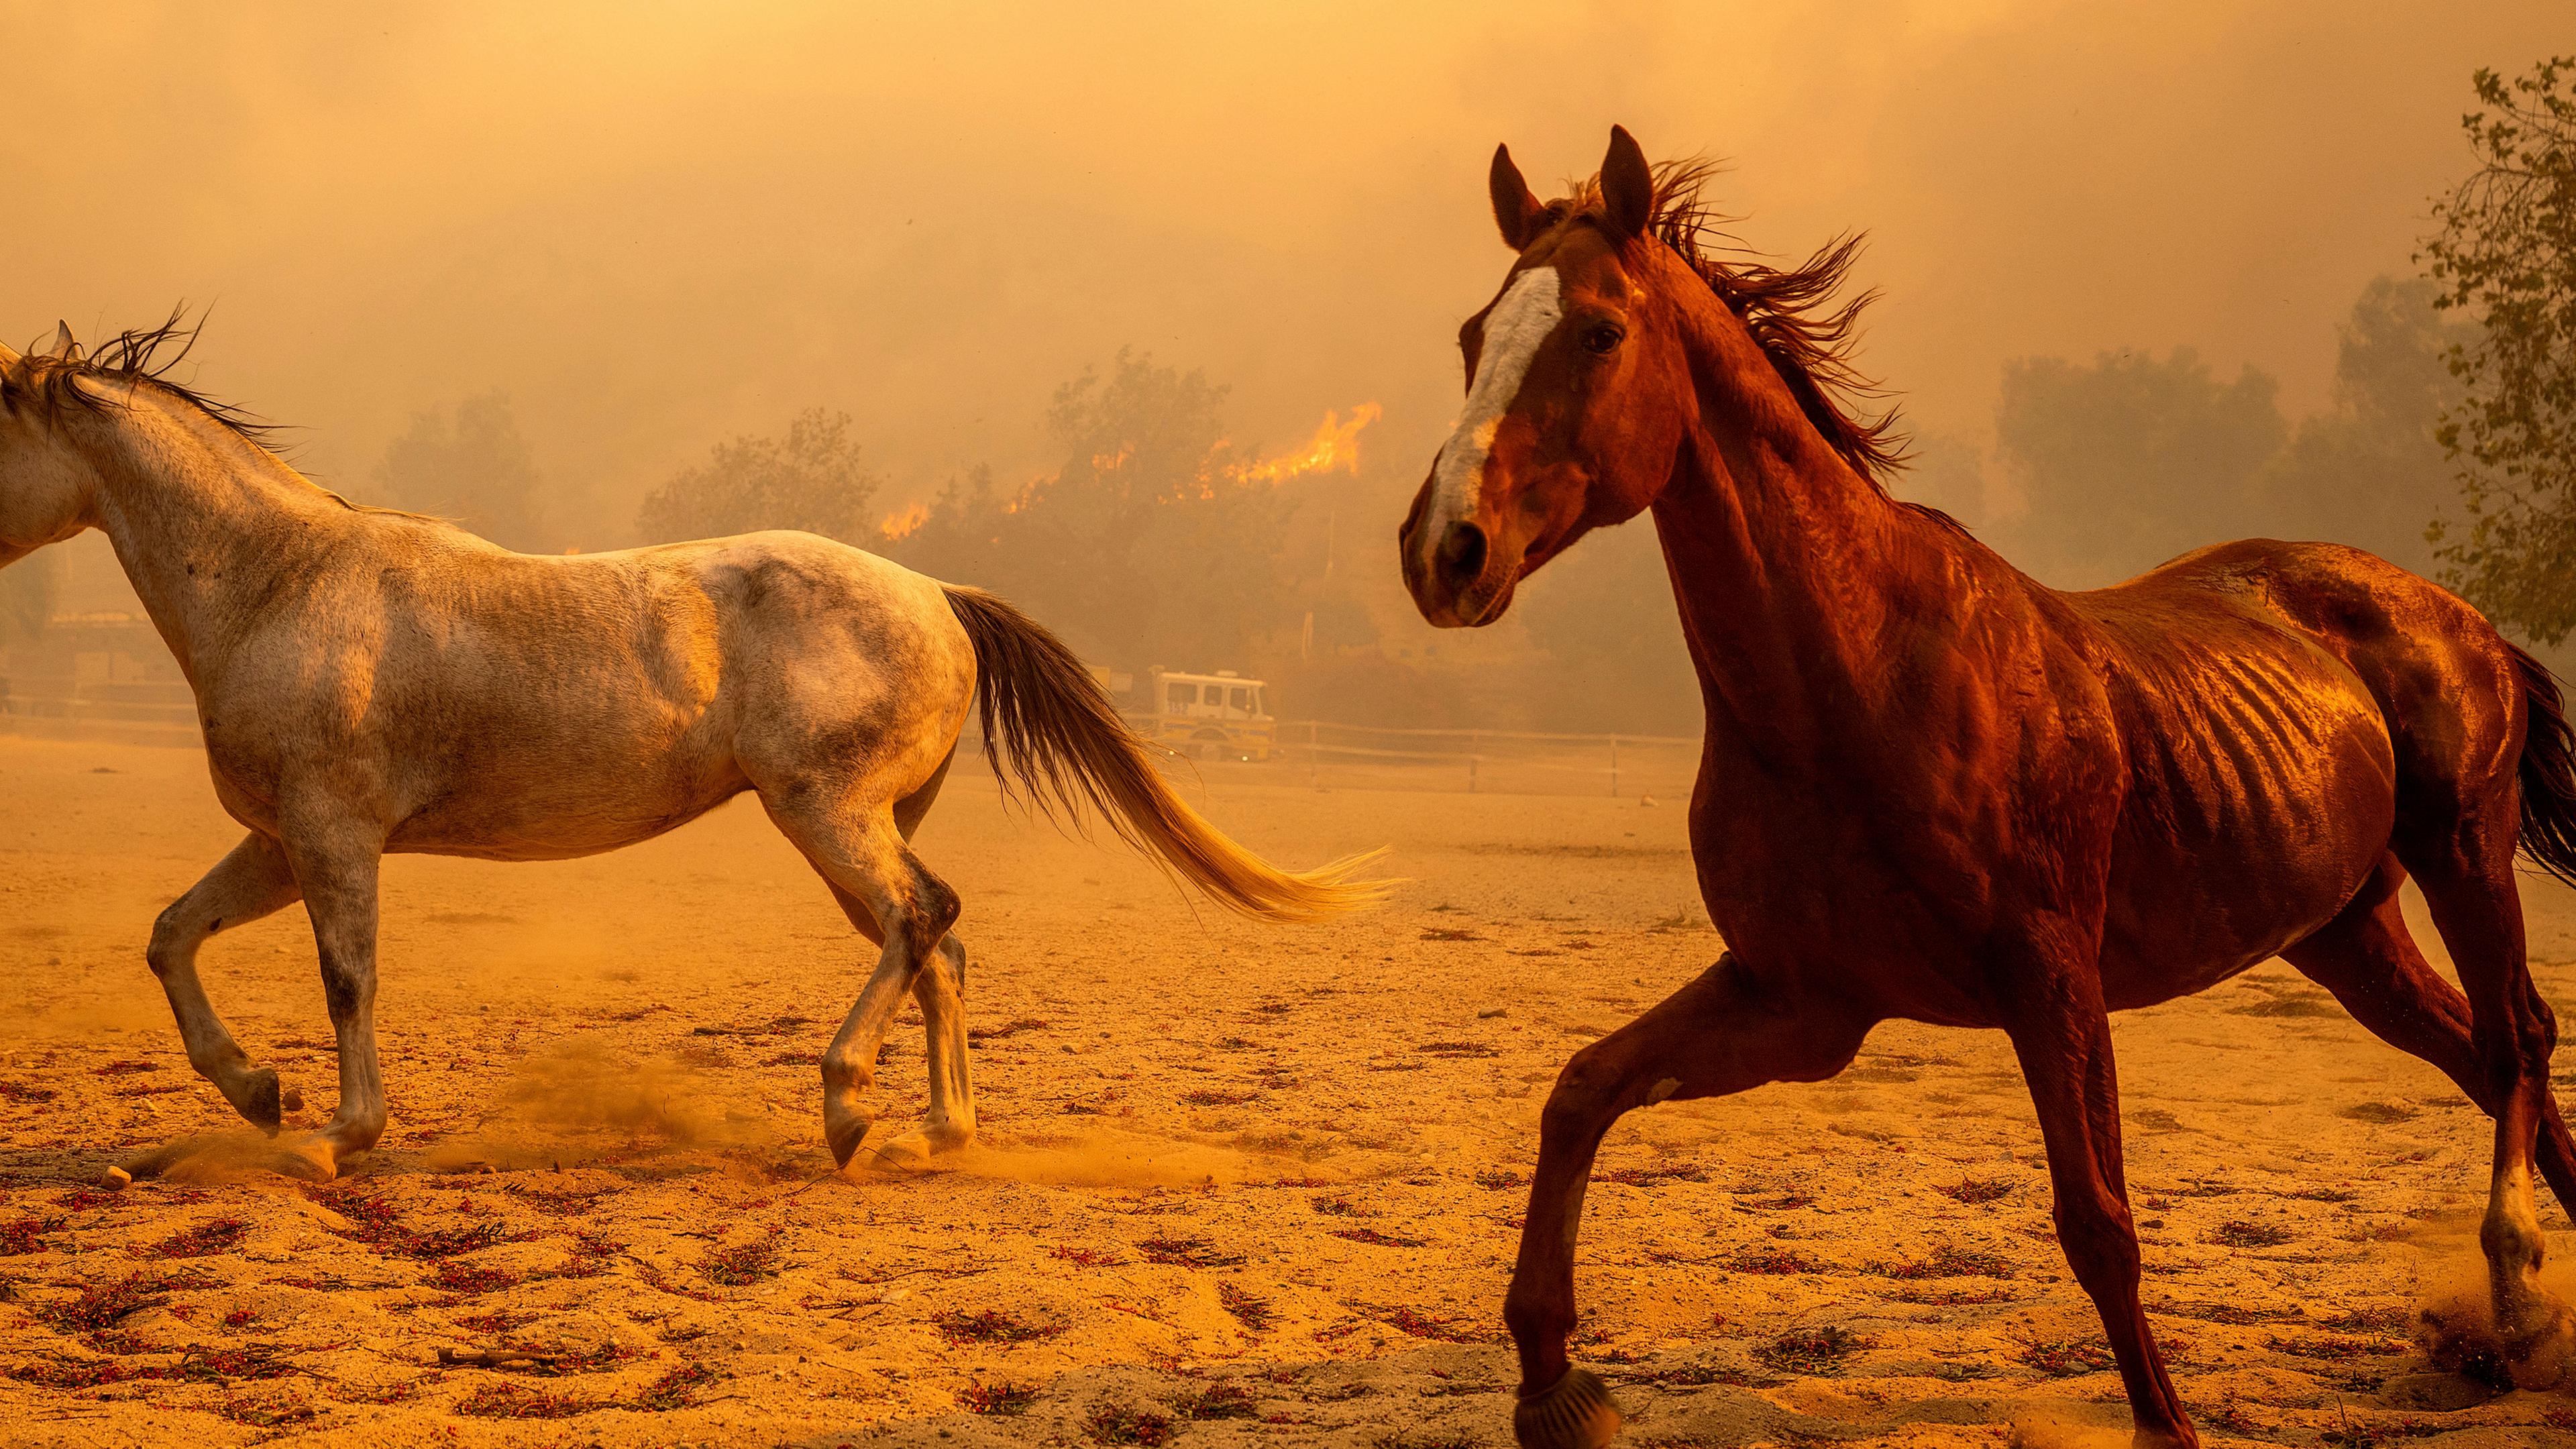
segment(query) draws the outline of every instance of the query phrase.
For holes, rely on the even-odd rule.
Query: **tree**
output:
[[[993,587],[995,553],[1002,548],[1010,510],[998,493],[990,466],[978,464],[963,479],[952,475],[915,525],[899,536],[883,540],[883,551],[919,572],[950,582]]]
[[[2404,567],[2429,574],[2435,564],[2425,533],[2447,490],[2450,471],[2436,436],[2443,412],[2461,397],[2446,358],[2475,328],[2437,311],[2438,290],[2427,280],[2382,277],[2369,283],[2341,329],[2331,409],[2302,421],[2288,446],[2262,472],[2263,530],[2286,538],[2330,540],[2359,546]]]
[[[1705,717],[1697,674],[1690,658],[1659,537],[1650,518],[1639,518],[1619,527],[1594,531],[1527,581],[1517,608],[1532,643],[1548,654],[1550,662],[1537,722],[1552,728],[1581,731],[1683,734],[1699,727]]]
[[[2438,228],[2418,256],[2442,291],[2437,306],[2465,310],[2483,325],[2475,340],[2452,343],[2448,361],[2466,396],[2444,414],[2437,438],[2457,467],[2465,529],[2441,522],[2432,535],[2450,583],[2499,623],[2544,644],[2558,644],[2576,627],[2576,83],[2576,55],[2550,59],[2510,81],[2484,68],[2473,79],[2481,109],[2462,118],[2479,166],[2434,207]]]
[[[60,589],[60,550],[40,550],[0,570],[0,645],[32,640],[45,629],[53,614]]]
[[[1909,457],[1902,472],[1890,482],[1893,491],[1910,501],[1939,509],[1970,530],[1982,530],[2008,513],[2008,500],[2000,498],[1978,447],[1955,437],[1917,431],[1908,440]]]
[[[1057,470],[1005,495],[986,469],[947,484],[918,527],[884,546],[906,564],[936,577],[991,587],[1010,596],[1091,657],[1136,668],[1157,664],[1183,669],[1240,668],[1263,637],[1295,628],[1300,619],[1278,564],[1279,540],[1293,501],[1250,470],[1223,432],[1224,388],[1197,371],[1155,366],[1150,356],[1122,350],[1106,375],[1091,370],[1058,388],[1046,417],[1047,433],[1064,458]]]
[[[2006,552],[2052,583],[2089,585],[2126,577],[2196,547],[2245,533],[2255,514],[2254,476],[2281,447],[2288,430],[2275,402],[2276,381],[2249,366],[2225,383],[2187,346],[2161,360],[2142,352],[2104,352],[2088,367],[2057,358],[2025,358],[2006,363],[1996,424],[1997,454],[2019,487],[2027,509],[2007,533]]]
[[[638,530],[647,541],[664,542],[723,536],[766,529],[797,529],[864,546],[876,545],[880,538],[868,507],[882,480],[861,466],[858,444],[849,437],[850,416],[814,408],[794,416],[783,438],[743,436],[715,446],[704,463],[680,471],[649,495],[638,509]]]
[[[498,390],[460,401],[453,410],[435,409],[414,414],[409,429],[389,445],[373,476],[381,498],[395,506],[452,520],[473,532],[510,548],[535,549],[545,544],[540,481],[529,447],[518,429],[509,395]]]

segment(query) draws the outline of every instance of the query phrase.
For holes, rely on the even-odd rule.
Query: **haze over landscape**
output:
[[[1228,547],[1278,539],[1276,599],[1250,590],[1239,642],[1164,661],[1112,621],[1061,625],[1119,666],[1277,663],[1314,612],[1325,558],[1354,624],[1334,646],[1477,672],[1540,659],[1508,692],[1530,720],[1686,732],[1693,711],[1646,529],[1631,529],[1531,589],[1529,616],[1479,638],[1437,638],[1402,605],[1386,540],[1456,408],[1455,323],[1488,299],[1505,266],[1483,198],[1484,159],[1504,140],[1536,182],[1590,173],[1613,120],[1658,154],[1726,157],[1718,193],[1756,252],[1795,257],[1845,228],[1872,235],[1858,280],[1882,291],[1861,356],[1911,418],[1922,454],[1905,490],[1951,509],[2044,580],[2089,586],[2227,533],[2322,531],[2349,513],[2256,480],[2305,420],[2337,409],[2339,340],[2375,278],[2410,279],[2430,200],[2468,169],[2457,126],[2472,69],[2545,52],[2565,31],[2556,5],[2486,4],[2429,26],[2410,5],[2185,4],[2126,14],[2069,4],[1874,4],[1811,12],[1747,6],[1128,8],[1112,16],[1013,5],[850,11],[840,7],[396,7],[355,14],[194,11],[131,27],[52,7],[11,10],[20,114],[61,120],[0,135],[23,223],[0,281],[0,330],[26,340],[65,317],[82,336],[159,319],[179,299],[214,309],[192,373],[206,391],[295,425],[297,462],[352,497],[390,502],[385,459],[398,438],[500,393],[537,503],[521,547],[603,549],[645,540],[638,503],[727,438],[782,435],[806,409],[840,413],[875,516],[895,521],[986,466],[1002,499],[1066,466],[1057,389],[1130,356],[1206,381],[1207,425],[1245,460],[1286,453],[1363,405],[1379,410],[1345,456]],[[1631,665],[1636,716],[1546,704],[1551,610],[1615,619],[1655,643]],[[2419,531],[2451,487],[2435,456],[2358,542],[2431,568]],[[2212,443],[2127,446],[2097,414],[2142,387]],[[1315,678],[1289,713],[1422,715],[1381,697],[1415,685]],[[114,608],[117,585],[89,539],[64,602]],[[971,579],[1046,602],[1048,586],[1004,573]],[[1115,573],[1171,566],[1152,555],[1094,562]]]
[[[1604,1448],[1759,1449],[2125,1449],[2155,1443],[2459,1449],[2576,1442],[2576,1160],[2553,1110],[2549,1011],[2576,1003],[2576,753],[2545,672],[2436,590],[2341,550],[2249,545],[2088,600],[2029,591],[1952,528],[1864,491],[1864,471],[2058,589],[2093,589],[2233,537],[2339,540],[2452,583],[2508,637],[2576,680],[2576,62],[2569,4],[1964,1],[1473,4],[78,6],[0,0],[13,208],[0,340],[30,350],[0,376],[0,554],[106,518],[160,609],[150,620],[97,532],[0,570],[0,1434],[9,1446],[1101,1447]],[[1911,438],[1892,479],[1834,398],[1842,338],[1796,264],[1860,231],[1858,356]],[[170,381],[279,425],[277,444],[348,512],[132,375],[195,328]],[[1703,157],[1725,222],[1684,275],[1673,198],[1647,161]],[[1623,125],[1597,212],[1557,227],[1488,175],[1502,141],[1543,200],[1598,169]],[[1462,418],[1460,331],[1507,275],[1496,211],[1531,265],[1479,334],[1487,386]],[[1659,515],[1555,548],[1566,520],[1657,486]],[[1605,281],[1641,264],[1690,295],[1623,307]]]

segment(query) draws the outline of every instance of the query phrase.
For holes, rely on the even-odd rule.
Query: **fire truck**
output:
[[[1276,747],[1276,721],[1270,709],[1265,680],[1247,678],[1232,670],[1199,675],[1156,668],[1148,671],[1142,696],[1127,719],[1140,737],[1190,757],[1212,760],[1269,761]]]

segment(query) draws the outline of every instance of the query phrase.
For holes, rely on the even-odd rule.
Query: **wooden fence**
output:
[[[1695,737],[1382,728],[1309,720],[1281,722],[1271,760],[1264,762],[1187,762],[1211,779],[1228,778],[1325,788],[1575,796],[1687,798],[1696,772],[1701,742]],[[192,699],[184,683],[163,680],[21,677],[0,699],[0,733],[188,747],[200,744]],[[971,729],[962,743],[969,754],[983,754],[980,737]]]
[[[1296,720],[1279,726],[1281,764],[1309,785],[1522,794],[1686,797],[1696,772],[1701,744],[1699,738],[1632,734],[1574,734],[1471,729],[1397,729]]]
[[[1541,733],[1476,729],[1396,729],[1306,720],[1279,722],[1272,758],[1265,762],[1193,761],[1168,750],[1173,765],[1197,770],[1203,777],[1337,788],[1473,793],[1687,799],[1696,774],[1702,742],[1696,737],[1620,734]],[[968,753],[982,754],[980,738],[971,729],[963,743]]]

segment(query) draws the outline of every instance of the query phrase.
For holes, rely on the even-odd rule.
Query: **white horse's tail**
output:
[[[974,588],[945,587],[946,598],[970,638],[978,665],[982,727],[996,776],[1007,796],[1015,784],[1043,809],[1076,816],[1086,801],[1131,845],[1169,868],[1226,907],[1256,918],[1277,921],[1317,920],[1384,901],[1393,882],[1353,878],[1385,852],[1353,855],[1306,872],[1284,872],[1220,834],[1172,791],[1080,660],[1051,633],[998,597]]]

